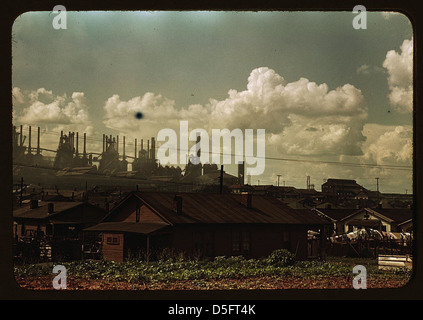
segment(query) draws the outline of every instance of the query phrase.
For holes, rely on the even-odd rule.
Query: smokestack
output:
[[[103,134],[103,152],[105,152],[105,134]]]
[[[241,195],[241,200],[242,204],[248,208],[252,208],[252,194],[247,192],[242,192]]]
[[[24,126],[20,125],[20,139],[19,146],[22,146],[23,142],[23,127]]]
[[[141,156],[142,154],[143,149],[144,151],[143,146],[143,139],[141,139],[141,148],[140,146]]]
[[[135,159],[137,159],[137,139],[135,139]],[[142,147],[142,139],[141,141],[141,149]]]
[[[126,160],[125,153],[125,136],[123,136],[123,160]]]
[[[83,144],[83,156],[86,157],[86,133],[84,133]]]
[[[31,148],[32,150],[31,145],[31,133],[32,129],[31,131],[31,126],[29,126],[29,133],[28,148],[28,153],[31,154]]]
[[[116,151],[119,152],[119,137],[117,134],[116,141]]]
[[[151,139],[151,157],[153,160],[153,161],[157,160],[155,158],[155,139],[153,136]]]
[[[79,145],[79,134],[80,133],[76,132],[76,155],[80,154],[79,153],[79,147],[78,149]]]
[[[175,195],[174,199],[173,200],[173,211],[178,214],[182,214],[182,197],[179,195]]]
[[[37,132],[38,130],[37,135],[37,154],[40,154],[40,127],[38,127]]]

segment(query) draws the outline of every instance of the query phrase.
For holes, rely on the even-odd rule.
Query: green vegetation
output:
[[[140,260],[132,260],[120,263],[107,261],[78,261],[67,263],[61,263],[66,267],[68,276],[84,279],[101,279],[107,281],[119,281],[133,283],[167,282],[185,280],[242,279],[254,277],[278,277],[283,276],[299,278],[339,277],[353,278],[352,267],[358,264],[366,266],[369,277],[384,278],[393,273],[379,272],[377,268],[377,261],[370,259],[329,258],[325,261],[295,261],[293,255],[285,250],[277,250],[264,259],[246,259],[242,256],[228,257],[219,257],[209,260],[197,260],[187,259],[182,256],[175,258],[168,258],[152,262],[148,262]],[[52,275],[52,264],[46,264],[15,266],[15,277],[31,277]],[[395,274],[396,278],[409,279],[411,275],[409,270],[398,270]]]

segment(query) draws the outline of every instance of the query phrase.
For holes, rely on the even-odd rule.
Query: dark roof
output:
[[[343,179],[329,179],[322,185],[330,184],[347,185],[359,186],[356,181],[357,180]]]
[[[361,209],[356,209],[349,208],[345,209],[341,209],[321,208],[317,208],[314,210],[317,210],[330,218],[336,221],[342,220],[342,219],[351,215],[356,212],[360,211]]]
[[[48,202],[38,201],[38,207],[33,209],[30,208],[30,204],[25,205],[21,207],[18,207],[13,210],[13,217],[16,218],[42,219],[45,219],[53,216],[59,213],[74,207],[80,206],[84,202],[54,202],[54,212],[51,214],[48,213]]]
[[[312,225],[327,224],[328,222],[309,210],[296,210],[289,207],[273,197],[257,195],[252,195],[252,208],[248,208],[240,202],[242,195],[230,194],[192,193],[177,193],[182,199],[182,214],[177,214],[173,209],[173,202],[175,193],[141,192],[134,192],[127,197],[132,195],[141,199],[149,206],[166,220],[173,224],[200,223],[252,223],[307,224]],[[108,216],[112,215],[114,211],[120,209],[118,204]]]
[[[391,219],[397,223],[401,223],[405,221],[409,220],[413,218],[413,211],[412,209],[404,208],[390,208],[384,209],[375,208],[371,209],[367,209],[370,211],[374,211],[390,219]]]
[[[124,232],[146,234],[150,234],[156,231],[163,229],[169,225],[165,223],[147,223],[125,222],[104,222],[99,224],[98,224],[88,228],[84,229],[84,231],[111,232]]]

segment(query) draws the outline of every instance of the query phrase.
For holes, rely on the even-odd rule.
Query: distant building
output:
[[[13,230],[14,242],[17,248],[31,248],[31,253],[24,249],[15,253],[23,259],[33,259],[35,262],[39,257],[36,256],[41,244],[48,244],[50,248],[54,248],[50,256],[54,261],[55,257],[74,259],[79,259],[81,255],[82,234],[82,230],[99,222],[105,216],[106,211],[87,202],[66,201],[64,202],[46,202],[33,199],[29,203],[15,208],[13,212],[14,227]],[[54,245],[66,240],[66,246]],[[31,256],[25,256],[26,253]]]
[[[338,197],[353,197],[357,195],[361,191],[365,189],[354,180],[342,179],[328,179],[322,186],[322,193],[327,196]]]

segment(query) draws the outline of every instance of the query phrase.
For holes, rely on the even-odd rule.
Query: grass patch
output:
[[[61,264],[67,268],[67,275],[75,278],[91,280],[100,279],[111,282],[144,283],[156,283],[161,282],[165,283],[190,280],[195,281],[211,280],[234,279],[242,279],[266,277],[286,277],[308,279],[327,277],[353,278],[355,276],[352,272],[353,267],[358,264],[364,265],[367,270],[368,278],[379,279],[388,279],[393,277],[397,280],[408,280],[412,274],[407,270],[398,270],[394,272],[379,272],[377,266],[377,261],[373,259],[336,258],[330,257],[325,261],[295,261],[290,253],[280,250],[263,259],[246,259],[242,256],[230,257],[217,257],[211,260],[163,259],[158,261],[150,262],[139,260],[133,260],[119,263],[108,261],[78,261]],[[17,278],[23,278],[45,276],[51,276],[54,263],[16,266],[14,271]]]

